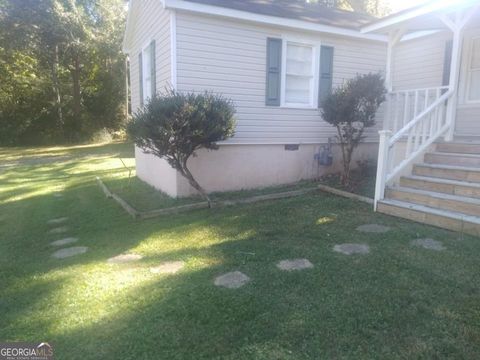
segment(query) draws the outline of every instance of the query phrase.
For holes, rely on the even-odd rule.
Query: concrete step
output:
[[[476,168],[468,167],[445,165],[427,164],[416,164],[413,168],[413,175],[446,179],[479,183],[480,183],[480,168]]]
[[[426,224],[454,231],[461,232],[476,236],[480,236],[480,218],[443,210],[431,208],[429,207],[391,199],[386,199],[378,202],[377,210],[382,213],[407,219],[417,222]]]
[[[480,154],[480,144],[476,143],[460,142],[444,142],[436,144],[436,152],[458,153],[469,154]]]
[[[461,181],[419,176],[412,176],[401,177],[400,182],[400,186],[422,190],[432,191],[440,193],[476,198],[480,199],[480,184]]]
[[[425,163],[432,164],[439,164],[459,166],[472,167],[480,167],[480,155],[472,154],[457,153],[435,152],[425,153],[424,159]]]
[[[466,197],[454,195],[450,195],[429,191],[400,187],[396,187],[394,188],[390,188],[386,190],[386,198],[389,199],[397,200],[430,207],[464,214],[474,216],[480,216],[480,199],[474,199]]]

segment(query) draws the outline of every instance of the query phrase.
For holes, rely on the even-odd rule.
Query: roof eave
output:
[[[423,6],[417,7],[409,11],[405,11],[382,20],[380,20],[369,25],[362,27],[360,31],[364,34],[370,34],[374,33],[379,34],[385,34],[393,27],[397,27],[403,23],[421,16],[449,9],[455,7],[463,8],[474,4],[476,0],[464,0],[455,2],[452,0],[440,0],[435,2],[431,2]]]
[[[361,33],[360,31],[345,28],[313,23],[305,21],[258,14],[244,11],[221,7],[196,3],[180,0],[164,0],[166,8],[189,11],[198,13],[231,18],[265,24],[310,31],[315,32],[328,33],[343,36],[356,38],[375,41],[386,42],[387,38],[383,35]]]

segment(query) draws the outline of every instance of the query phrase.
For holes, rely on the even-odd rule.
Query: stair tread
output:
[[[455,185],[473,187],[480,189],[480,183],[471,182],[458,180],[454,180],[441,178],[430,177],[414,175],[411,175],[407,176],[403,176],[403,178],[407,179],[432,182],[442,184]]]
[[[461,153],[455,152],[447,152],[431,151],[433,152],[428,152],[427,154],[443,156],[460,157],[471,158],[476,159],[480,159],[480,154]]]
[[[448,194],[426,190],[417,189],[401,186],[396,186],[394,187],[390,187],[389,189],[401,191],[421,195],[425,195],[440,199],[444,199],[449,200],[462,202],[475,205],[480,205],[480,199],[477,199],[464,196]]]
[[[384,199],[379,201],[379,203],[395,206],[406,209],[408,209],[445,217],[457,220],[464,221],[478,225],[480,225],[480,217],[473,216],[442,209],[434,208],[423,205],[415,204],[403,201],[390,199]]]
[[[421,167],[425,167],[437,169],[457,170],[468,171],[480,171],[480,168],[475,167],[451,165],[439,164],[419,163],[414,165],[415,166]]]

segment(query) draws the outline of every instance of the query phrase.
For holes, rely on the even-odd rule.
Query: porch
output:
[[[380,131],[379,157],[375,198],[375,210],[455,230],[480,235],[480,74],[480,5],[478,1],[437,1],[384,19],[364,29],[365,32],[387,34],[389,38],[386,77],[386,85],[389,92],[384,130]],[[406,74],[417,74],[417,78],[406,81],[398,77],[402,75],[402,69],[396,62],[398,57],[397,51],[409,46],[418,46],[405,53],[412,55],[403,68],[418,66],[415,70],[409,69]],[[443,46],[442,62],[438,64],[438,53],[426,51],[426,60],[419,65],[415,64],[415,56],[423,53],[419,44],[429,48],[434,41]],[[421,72],[432,72],[434,66],[438,67],[434,82]],[[425,86],[407,86],[411,84],[418,85],[424,78]]]

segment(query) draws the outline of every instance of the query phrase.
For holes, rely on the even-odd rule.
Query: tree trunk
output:
[[[52,65],[52,78],[53,88],[55,95],[55,101],[57,109],[58,119],[58,124],[62,131],[63,132],[64,123],[63,114],[61,94],[58,78],[58,74],[59,52],[58,45],[55,45],[54,50]]]
[[[79,54],[77,53],[74,57],[73,62],[73,66],[70,70],[72,78],[73,86],[73,107],[72,132],[73,137],[78,129],[79,131],[79,126],[81,119],[81,95],[80,72],[80,63]]]
[[[181,168],[182,168],[181,172],[183,176],[187,179],[190,185],[200,192],[203,197],[205,198],[208,203],[209,208],[213,207],[212,206],[212,202],[207,193],[199,184],[195,179],[187,167],[186,162],[182,164]]]

